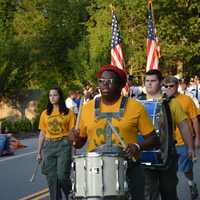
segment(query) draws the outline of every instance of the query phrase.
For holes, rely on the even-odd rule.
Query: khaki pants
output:
[[[67,140],[65,139],[61,139],[63,140],[55,141],[45,141],[44,147],[43,150],[43,154],[42,173],[46,176],[48,184],[50,195],[50,200],[60,200],[62,199],[61,190],[61,188],[68,200],[68,196],[71,189],[70,171],[71,169],[71,147]]]

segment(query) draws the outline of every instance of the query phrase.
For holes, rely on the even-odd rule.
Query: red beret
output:
[[[125,71],[113,65],[109,64],[107,65],[103,65],[96,74],[97,77],[100,78],[103,72],[107,71],[111,71],[118,75],[118,76],[121,80],[124,88],[125,84],[126,86],[127,78],[126,73],[124,72]]]

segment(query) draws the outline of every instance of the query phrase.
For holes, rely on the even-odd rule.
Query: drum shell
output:
[[[94,153],[90,153],[84,156],[74,156],[75,176],[75,197],[86,197],[88,198],[93,197],[120,196],[124,196],[127,190],[126,175],[127,164],[126,160],[118,155],[105,155]]]
[[[155,169],[165,169],[168,167],[169,163],[169,156],[171,153],[173,145],[173,135],[173,130],[171,126],[171,113],[167,112],[166,103],[163,103],[163,101],[153,101],[143,100],[145,101],[140,101],[144,106],[149,116],[153,123],[156,133],[158,136],[160,140],[160,147],[159,147],[149,150],[141,152],[141,156],[140,158],[141,162],[146,168]],[[140,141],[144,140],[140,134],[138,138],[139,140]]]

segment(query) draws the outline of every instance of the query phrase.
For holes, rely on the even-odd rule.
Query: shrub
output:
[[[23,117],[19,119],[14,123],[14,125],[16,130],[20,132],[21,130],[21,132],[25,132],[32,131],[32,125],[30,120],[24,117]]]
[[[2,119],[1,122],[1,130],[3,131],[10,132],[14,133],[13,132],[15,133],[16,131],[13,120],[8,117],[9,118]]]
[[[38,102],[37,111],[37,115],[40,115],[43,110],[46,109],[46,106],[48,102],[48,94],[49,93],[45,92],[44,93],[40,98]]]
[[[38,131],[39,123],[40,115],[38,114],[33,120],[32,125],[33,131]]]

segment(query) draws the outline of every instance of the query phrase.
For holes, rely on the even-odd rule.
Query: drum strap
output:
[[[170,108],[169,104],[172,98],[175,98],[173,97],[169,98],[164,98],[163,101],[163,105],[165,109],[168,119],[169,132],[169,152],[168,150],[169,158],[171,154],[175,155],[176,154],[175,141],[173,137],[173,122]]]
[[[121,102],[119,112],[101,112],[100,109],[100,97],[96,98],[95,101],[95,116],[97,120],[100,119],[106,119],[111,122],[113,117],[114,118],[120,119],[123,115],[125,111],[126,106],[128,98],[129,97],[123,96]],[[105,140],[106,144],[106,151],[112,151],[112,132],[111,127],[107,124],[105,128],[106,138]]]
[[[129,97],[123,96],[121,102],[119,112],[101,112],[100,109],[100,97],[97,97],[95,100],[95,115],[96,119],[105,118],[121,118],[123,116],[125,109],[128,98]]]

